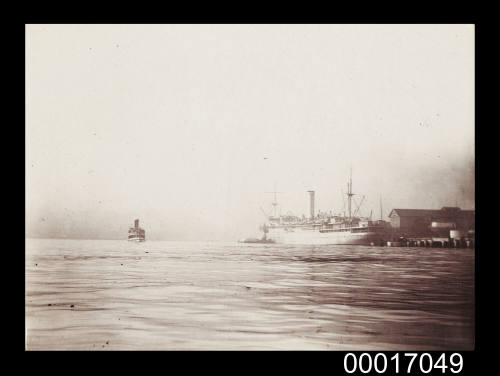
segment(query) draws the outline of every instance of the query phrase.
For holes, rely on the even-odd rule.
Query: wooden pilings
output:
[[[397,247],[401,246],[406,247],[423,247],[430,248],[428,247],[439,248],[474,248],[474,240],[470,238],[454,238],[456,239],[448,238],[403,238],[396,241],[388,241],[386,246],[393,247]]]

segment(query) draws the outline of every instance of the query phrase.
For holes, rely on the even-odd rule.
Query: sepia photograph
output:
[[[475,342],[475,24],[25,24],[25,351],[216,350],[448,351],[474,351]]]

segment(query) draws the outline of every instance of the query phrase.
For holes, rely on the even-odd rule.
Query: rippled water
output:
[[[240,349],[425,350],[471,350],[474,345],[474,249],[391,248],[348,246],[299,246],[201,242],[160,242],[130,243],[126,241],[26,239],[26,349],[130,350],[139,349]]]

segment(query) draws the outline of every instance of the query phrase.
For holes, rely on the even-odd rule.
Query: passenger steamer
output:
[[[135,219],[134,223],[134,227],[130,227],[128,231],[128,241],[143,242],[145,241],[145,230],[139,227],[139,219]]]

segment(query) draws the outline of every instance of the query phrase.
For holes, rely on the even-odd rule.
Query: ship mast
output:
[[[273,205],[273,217],[276,218],[278,202],[277,201],[277,194],[283,192],[277,192],[276,189],[276,184],[274,190],[275,191],[269,192],[265,192],[268,193],[272,193],[274,195],[273,198],[272,207]]]
[[[347,186],[348,184],[348,190],[347,194],[348,198],[348,207],[349,219],[349,223],[353,222],[352,221],[352,196],[354,196],[354,194],[352,192],[352,168],[351,166],[350,172],[350,176]]]
[[[273,216],[276,217],[277,211],[277,205],[278,207],[277,198],[277,193],[279,193],[275,191],[273,192],[274,194],[274,199],[272,203],[273,209]]]

